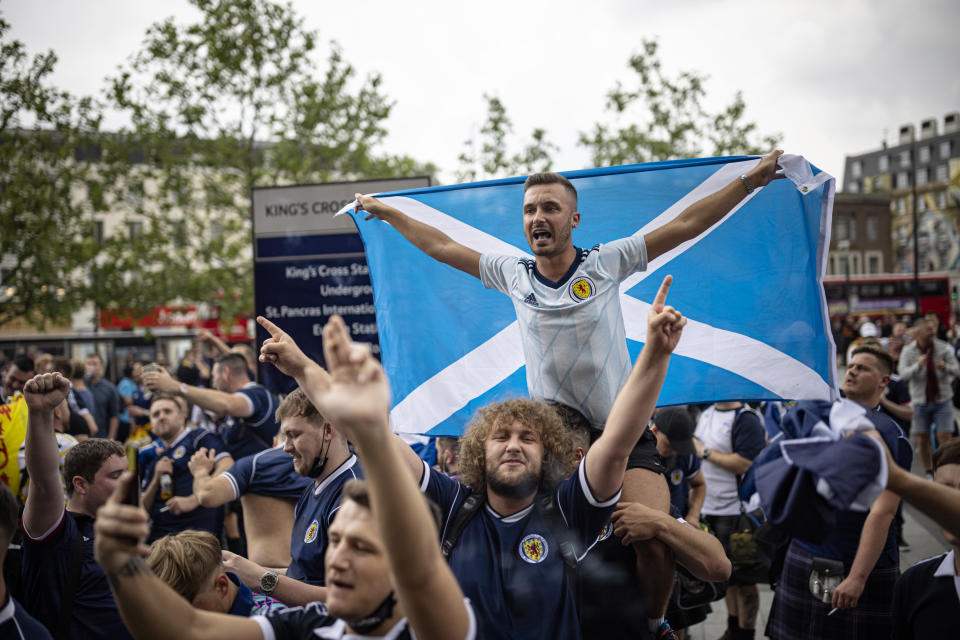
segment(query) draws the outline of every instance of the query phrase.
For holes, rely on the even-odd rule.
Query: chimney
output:
[[[960,112],[947,113],[944,119],[944,134],[954,133],[960,130]]]
[[[933,118],[929,118],[921,121],[921,132],[920,139],[928,139],[937,136],[937,121]]]
[[[907,124],[900,127],[899,134],[899,145],[908,144],[914,142],[915,136],[915,128],[913,124]]]

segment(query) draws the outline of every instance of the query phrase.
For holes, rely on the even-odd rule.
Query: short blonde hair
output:
[[[188,529],[176,534],[169,534],[155,541],[152,545],[150,554],[147,559],[148,567],[165,583],[191,603],[215,574],[223,571],[220,542],[209,532]]]
[[[282,400],[275,413],[275,420],[279,422],[288,417],[304,417],[320,426],[325,422],[324,418],[312,403],[302,388],[298,387]]]

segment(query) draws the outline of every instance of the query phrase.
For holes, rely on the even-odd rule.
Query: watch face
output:
[[[261,591],[270,592],[274,590],[278,582],[278,574],[275,572],[268,572],[263,575],[260,580],[260,585]]]

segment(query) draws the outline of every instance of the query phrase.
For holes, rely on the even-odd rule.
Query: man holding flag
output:
[[[534,174],[526,178],[522,220],[525,237],[535,259],[481,253],[454,240],[444,233],[368,196],[357,194],[358,208],[389,224],[415,246],[432,258],[479,278],[486,288],[494,288],[511,296],[520,327],[529,393],[533,398],[561,402],[582,412],[597,432],[602,429],[614,399],[629,374],[631,366],[619,296],[619,284],[633,273],[645,270],[648,262],[710,229],[748,195],[784,175],[778,173],[777,160],[783,152],[776,150],[765,156],[755,167],[715,192],[690,205],[675,219],[645,234],[640,233],[586,250],[573,246],[571,231],[580,224],[576,189],[566,177],[553,173]],[[654,438],[645,430],[631,456],[624,484],[624,500],[641,503],[666,512],[669,508],[669,496]],[[637,545],[638,564],[644,567],[641,578],[650,608],[652,629],[658,627],[673,585],[672,559],[664,546],[650,542]]]

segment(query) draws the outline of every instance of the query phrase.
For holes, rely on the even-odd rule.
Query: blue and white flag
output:
[[[675,275],[668,301],[690,320],[673,356],[659,401],[660,406],[737,399],[834,399],[836,395],[835,353],[822,285],[836,180],[797,156],[784,156],[779,161],[787,177],[756,190],[707,232],[652,260],[647,270],[626,278],[620,289],[629,350],[634,361],[645,339],[648,310],[664,275]],[[383,363],[393,390],[392,425],[401,434],[459,435],[476,409],[494,400],[527,395],[523,352],[513,306],[507,295],[484,288],[478,279],[426,256],[388,225],[362,213],[354,216],[365,246],[372,281]],[[565,172],[579,192],[580,223],[573,236],[574,245],[586,248],[664,225],[692,203],[722,188],[760,162],[757,158],[733,157],[674,161]],[[382,201],[446,233],[456,241],[478,251],[531,257],[522,229],[523,177],[507,179],[396,192],[376,196]]]

